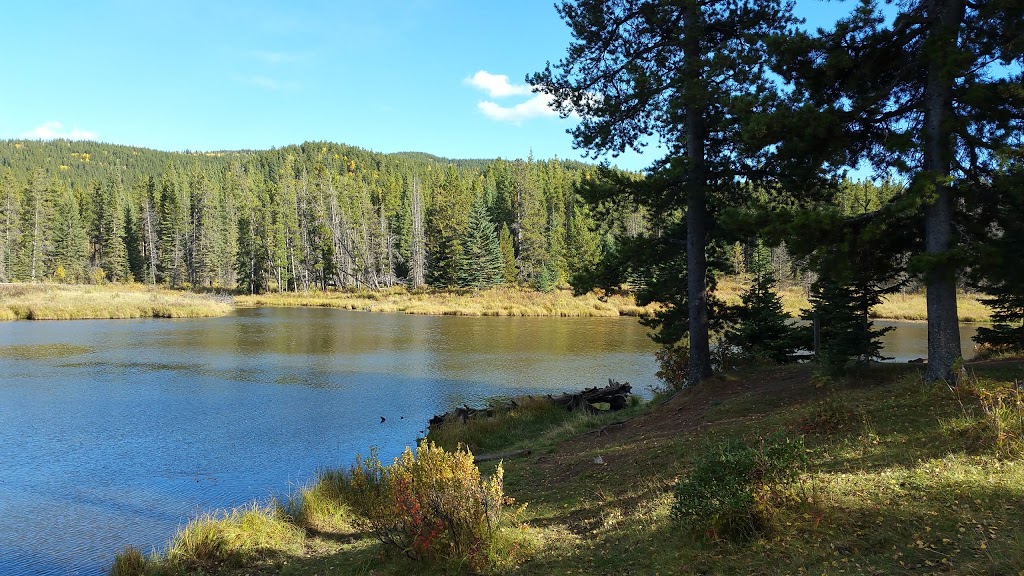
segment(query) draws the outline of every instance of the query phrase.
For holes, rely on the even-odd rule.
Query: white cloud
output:
[[[492,101],[482,101],[477,104],[478,109],[486,116],[494,120],[518,124],[527,119],[557,116],[557,112],[551,108],[551,96],[543,94],[538,94],[523,102],[512,106],[502,106]]]
[[[81,130],[76,127],[69,131],[65,131],[62,123],[57,121],[48,121],[28,132],[21,135],[22,138],[45,140],[61,139],[70,140],[96,140],[98,135],[94,132]]]
[[[526,84],[518,85],[511,84],[508,75],[492,74],[484,70],[480,70],[471,77],[465,80],[466,83],[485,91],[493,98],[499,98],[517,95],[526,95],[532,93],[532,87]]]

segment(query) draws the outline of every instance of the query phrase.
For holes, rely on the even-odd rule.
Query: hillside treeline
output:
[[[380,154],[339,144],[311,143],[272,150],[205,153],[172,153],[89,142],[0,141],[0,281],[119,282],[134,281],[179,287],[237,289],[252,293],[329,287],[374,289],[392,286],[483,287],[499,284],[525,285],[543,289],[563,283],[601,258],[602,246],[620,236],[638,234],[645,222],[639,211],[610,206],[598,215],[577,193],[581,181],[591,178],[595,167],[569,161],[495,160],[450,161],[420,153]]]

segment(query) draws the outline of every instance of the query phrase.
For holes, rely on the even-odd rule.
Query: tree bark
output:
[[[930,0],[928,4],[932,50],[929,60],[924,98],[924,132],[923,169],[934,186],[935,200],[925,207],[925,252],[928,257],[941,258],[953,247],[952,223],[953,219],[953,200],[949,182],[953,151],[952,133],[947,124],[953,113],[953,79],[949,72],[949,60],[956,51],[959,31],[965,16],[965,0]],[[928,365],[926,378],[930,381],[953,379],[953,364],[961,355],[956,296],[956,266],[948,261],[940,261],[928,271],[927,282],[928,350]]]
[[[689,350],[688,385],[693,386],[712,376],[710,356],[708,309],[706,282],[707,267],[706,254],[707,215],[706,196],[707,179],[704,153],[705,149],[706,130],[704,118],[705,108],[694,101],[699,99],[691,94],[686,103],[685,128],[688,168],[686,177],[687,211],[686,215],[687,291]],[[701,73],[701,8],[696,2],[689,2],[685,9],[684,64],[691,79],[697,79]]]

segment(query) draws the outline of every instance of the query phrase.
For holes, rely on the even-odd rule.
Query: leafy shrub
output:
[[[688,360],[689,348],[684,345],[664,345],[654,353],[660,367],[655,375],[673,390],[681,390],[687,386],[686,380],[688,372]]]
[[[356,523],[371,531],[381,542],[396,547],[411,559],[459,563],[464,562],[474,569],[486,568],[492,543],[502,521],[505,500],[502,481],[503,471],[500,465],[490,479],[483,480],[470,452],[462,447],[450,453],[432,442],[422,441],[415,453],[409,448],[389,466],[382,465],[373,450],[366,460],[359,457],[342,482],[341,491],[346,503],[357,516]]]
[[[772,507],[784,497],[786,489],[795,481],[805,459],[803,440],[777,436],[767,440],[761,440],[755,448],[734,440],[712,447],[699,457],[689,475],[678,483],[675,490],[675,501],[671,513],[672,519],[694,532],[710,539],[747,539],[767,531],[771,527]]]

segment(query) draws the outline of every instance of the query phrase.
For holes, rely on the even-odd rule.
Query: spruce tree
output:
[[[503,262],[498,239],[482,196],[476,196],[470,210],[466,233],[461,243],[463,248],[458,277],[458,286],[468,288],[484,289],[503,283]]]
[[[893,327],[877,329],[869,318],[869,309],[880,302],[880,294],[869,285],[852,282],[848,279],[820,276],[812,285],[809,298],[812,308],[804,313],[803,318],[817,324],[819,332],[817,358],[831,373],[842,373],[850,359],[863,363],[888,359],[881,354],[882,344],[880,340],[885,333],[892,331]]]
[[[435,186],[431,206],[427,213],[426,248],[429,265],[428,281],[434,287],[453,287],[459,284],[460,263],[464,249],[462,242],[472,201],[471,192],[462,179],[457,168],[453,165],[449,165],[444,170]]]
[[[514,249],[514,245],[512,235],[507,225],[503,223],[499,235],[499,248],[501,253],[502,263],[502,275],[503,281],[506,285],[513,286],[517,284],[518,272]]]
[[[998,191],[999,200],[991,203],[991,212],[981,221],[986,224],[981,227],[982,238],[977,239],[975,254],[976,265],[973,270],[974,284],[990,297],[983,301],[992,308],[992,326],[979,327],[974,341],[998,350],[1024,352],[1024,266],[1021,261],[1021,256],[1024,252],[1024,166],[1018,166],[1013,174],[1002,174],[993,181],[993,188]]]
[[[170,163],[161,178],[158,237],[159,267],[158,280],[173,287],[179,287],[187,282],[186,256],[188,216],[190,211],[189,198],[175,165]]]
[[[119,178],[112,176],[102,188],[104,209],[101,224],[100,266],[103,270],[106,279],[112,282],[125,282],[131,280],[131,276],[125,237],[125,197],[123,187]]]
[[[736,310],[736,322],[725,331],[724,340],[726,344],[739,350],[742,355],[757,359],[766,359],[779,364],[795,361],[795,352],[809,348],[810,341],[808,329],[791,324],[789,315],[784,311],[781,299],[775,290],[776,282],[772,267],[770,250],[758,241],[754,249],[749,269],[753,274],[753,283],[741,296],[741,306]]]
[[[74,195],[65,183],[56,186],[53,196],[54,208],[54,221],[52,231],[52,249],[48,257],[47,269],[51,271],[55,279],[60,282],[83,282],[86,278],[85,267],[87,252],[87,241],[86,230],[81,217],[80,207]]]

